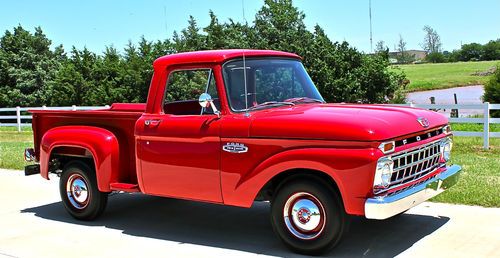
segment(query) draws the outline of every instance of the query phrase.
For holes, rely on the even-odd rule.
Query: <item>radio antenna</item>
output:
[[[245,93],[244,91],[245,97],[245,108],[248,116],[248,94],[247,83],[246,66],[245,49],[243,49],[243,71],[244,87]]]
[[[244,85],[245,103],[245,107],[246,113],[244,114],[248,117],[249,116],[248,109],[248,94],[247,83],[246,66],[245,49],[243,49],[243,73]],[[245,16],[244,0],[242,0],[242,11],[243,19],[245,23],[246,26],[247,24],[247,22]]]

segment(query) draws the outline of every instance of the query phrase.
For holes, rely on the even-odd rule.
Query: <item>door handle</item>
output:
[[[161,121],[160,119],[147,119],[149,120],[145,120],[144,124],[147,126],[155,127],[159,125]]]

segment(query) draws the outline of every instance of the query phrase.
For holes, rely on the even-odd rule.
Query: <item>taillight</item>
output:
[[[35,161],[36,161],[36,157],[35,152],[33,148],[26,148],[24,152],[24,160],[28,162]]]

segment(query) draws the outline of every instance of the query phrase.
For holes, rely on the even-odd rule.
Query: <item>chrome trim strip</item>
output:
[[[388,218],[398,214],[407,210],[439,194],[457,183],[461,172],[461,167],[457,165],[452,165],[431,180],[414,186],[406,190],[396,194],[384,197],[380,197],[368,198],[365,202],[365,217],[369,219],[376,219],[380,220]]]
[[[445,136],[438,139],[425,143],[415,146],[412,147],[407,149],[402,150],[392,154],[393,156],[397,155],[401,155],[406,154],[411,151],[413,151],[425,147],[423,146],[428,146],[433,144],[436,143],[440,142],[448,136]],[[412,143],[412,144],[419,143],[421,142],[414,142],[416,143]],[[423,141],[425,141],[424,139]]]
[[[397,158],[400,158],[408,156],[415,153],[415,152],[420,151],[426,150],[436,145],[439,146],[440,142],[447,137],[443,137],[438,140],[434,141],[421,145],[413,147],[410,149],[405,150],[397,153],[394,153],[393,156],[397,156]]]

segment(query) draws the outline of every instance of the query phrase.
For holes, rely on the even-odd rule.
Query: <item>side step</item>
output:
[[[110,186],[111,189],[115,191],[134,192],[138,192],[140,191],[138,185],[138,184],[120,183],[111,183]]]

